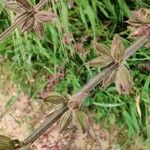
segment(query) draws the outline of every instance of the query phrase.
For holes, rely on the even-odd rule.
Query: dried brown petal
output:
[[[34,28],[33,26],[34,30],[41,40],[43,40],[44,36],[44,29],[43,24],[39,22],[35,22],[34,24]]]
[[[95,58],[88,62],[88,64],[92,67],[104,67],[108,65],[113,62],[113,61],[112,57],[106,56],[100,56],[96,58]]]
[[[46,22],[53,21],[55,18],[56,20],[57,14],[53,13],[49,11],[50,12],[46,11],[43,10],[38,12],[37,13],[35,16],[37,21],[40,22]]]
[[[22,24],[21,28],[21,32],[24,33],[24,32],[29,30],[33,28],[34,23],[35,19],[32,17],[27,19],[26,19],[24,23]]]
[[[109,48],[104,45],[99,43],[93,42],[93,44],[99,54],[103,56],[103,55],[110,56],[111,58],[111,56]]]
[[[124,65],[120,65],[117,71],[116,75],[116,79],[115,83],[116,81],[116,86],[119,93],[122,94],[122,93],[125,94],[129,94],[131,91],[133,83],[132,82],[129,71]]]
[[[19,6],[27,9],[30,9],[31,7],[30,3],[26,0],[16,0],[18,3],[18,5],[21,5]]]
[[[63,115],[60,120],[60,133],[64,131],[69,124],[71,123],[72,119],[72,113],[69,109],[68,111],[66,111]]]
[[[49,102],[55,104],[65,103],[66,102],[66,98],[62,95],[56,92],[53,92],[49,93],[49,94],[44,100],[44,101]]]
[[[15,13],[21,13],[22,8],[16,3],[18,2],[12,1],[8,1],[5,3],[5,7],[9,9]]]
[[[103,80],[102,84],[102,88],[104,88],[104,89],[108,87],[110,84],[114,82],[116,73],[116,70],[114,70],[111,74],[107,74]]]
[[[120,36],[117,34],[115,34],[115,35],[112,42],[111,50],[111,54],[115,61],[118,62],[120,61],[124,53],[123,48],[123,47]]]

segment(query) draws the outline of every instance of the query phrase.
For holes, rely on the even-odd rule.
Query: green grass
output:
[[[85,63],[95,57],[95,52],[90,43],[95,39],[100,42],[110,46],[112,38],[115,33],[120,33],[126,46],[129,46],[133,41],[126,39],[129,33],[127,26],[124,22],[130,15],[130,10],[137,9],[141,7],[150,7],[150,5],[147,1],[141,0],[137,0],[131,3],[131,0],[118,0],[114,1],[106,0],[96,0],[92,1],[84,0],[76,0],[75,6],[70,10],[68,9],[66,1],[61,0],[57,3],[52,2],[46,7],[50,7],[53,11],[58,13],[59,19],[52,24],[48,23],[45,26],[45,37],[44,41],[40,41],[34,33],[26,33],[20,36],[20,32],[17,29],[10,37],[0,44],[0,54],[6,58],[7,64],[3,61],[3,65],[7,65],[8,69],[11,70],[11,75],[15,83],[20,85],[21,90],[29,94],[32,99],[36,99],[38,93],[43,91],[44,87],[47,83],[46,78],[46,74],[54,74],[58,72],[58,67],[64,64],[66,75],[60,82],[55,89],[57,91],[66,95],[67,93],[71,94],[77,91],[92,77],[97,73],[101,71],[99,68],[95,69],[89,68]],[[124,128],[128,130],[128,134],[131,138],[134,134],[149,137],[147,130],[148,130],[148,125],[150,97],[150,76],[148,71],[141,71],[138,69],[138,65],[143,65],[150,62],[150,52],[148,48],[141,48],[136,54],[127,61],[129,65],[136,89],[141,93],[141,104],[142,116],[141,120],[136,110],[135,99],[135,95],[129,96],[122,96],[117,93],[113,85],[106,90],[100,89],[98,86],[85,101],[85,106],[95,112],[96,112],[95,120],[101,124],[103,122],[108,125],[112,123]],[[9,19],[13,19],[13,15],[9,12],[4,11],[1,6],[0,8],[1,12],[0,18],[0,30],[1,32],[10,25]],[[84,59],[80,53],[76,53],[72,45],[76,42],[81,42],[81,38],[84,38],[88,36],[87,40],[84,44],[84,49],[89,52],[87,59]],[[73,42],[66,45],[62,42],[64,33],[68,33],[68,31],[72,33],[74,37]],[[33,83],[32,80],[36,80]]]

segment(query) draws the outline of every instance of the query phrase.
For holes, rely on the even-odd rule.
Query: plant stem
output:
[[[39,128],[38,128],[28,137],[23,141],[26,145],[30,145],[31,144],[40,136],[51,126],[59,119],[61,118],[61,117],[68,109],[67,105],[66,105],[57,110],[42,123]],[[105,76],[118,67],[118,64],[114,63],[113,63],[110,65],[105,69],[97,75],[84,86],[83,87],[76,95],[82,94],[84,93],[88,93],[96,87],[102,80]],[[147,36],[143,36],[141,37],[129,47],[127,49],[123,59],[126,59],[133,55],[138,49],[148,41],[149,37]]]
[[[64,113],[67,109],[67,106],[66,105],[62,106],[59,110],[57,110],[44,121],[32,134],[23,141],[24,144],[27,145],[31,145],[34,141],[38,139],[39,135],[40,136],[49,128],[59,119],[60,119],[60,118]]]
[[[15,22],[3,32],[0,34],[0,42],[1,42],[9,36],[16,28],[20,25],[28,18],[34,14],[26,14],[28,15],[23,15],[25,16],[20,18],[16,21],[18,22]]]
[[[118,67],[118,64],[113,63],[111,64],[105,69],[96,76],[85,85],[83,87],[77,94],[74,95],[77,95],[79,98],[79,95],[83,95],[83,93],[87,94],[94,88],[98,85],[100,84],[100,83],[104,78],[107,74],[109,74]],[[125,54],[122,59],[125,60],[129,58],[131,56],[142,46],[149,40],[149,36],[142,36],[129,47],[126,50]]]
[[[142,36],[137,40],[129,47],[127,48],[124,56],[122,59],[125,60],[129,58],[131,56],[142,46],[149,40],[149,36],[147,35],[143,35],[145,36]]]

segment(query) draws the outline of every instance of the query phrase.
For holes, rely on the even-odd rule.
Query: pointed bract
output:
[[[26,12],[21,12],[23,13],[20,13],[15,16],[14,23],[18,22],[23,19],[21,18],[24,18],[26,21],[29,17],[30,13]]]
[[[9,9],[15,13],[18,14],[16,13],[21,13],[21,9],[23,9],[16,3],[18,2],[12,1],[6,1],[5,3],[5,7]]]
[[[39,22],[35,22],[34,24],[34,28],[33,26],[35,32],[42,41],[44,37],[44,28],[43,24]]]
[[[81,128],[84,134],[85,131],[86,133],[87,128],[87,124],[86,120],[87,122],[87,117],[85,113],[82,111],[76,111],[75,116],[76,114],[77,120],[78,121]]]
[[[23,7],[27,9],[30,9],[31,7],[30,3],[26,0],[16,0],[20,6],[21,7]]]
[[[123,48],[122,42],[120,36],[117,34],[115,34],[115,35],[112,42],[111,49],[111,54],[114,59],[118,64],[121,59],[124,53]]]
[[[24,23],[22,24],[21,28],[21,32],[24,33],[24,32],[29,30],[33,28],[34,22],[35,19],[31,17],[31,18],[26,19]]]
[[[93,42],[93,44],[97,51],[100,55],[104,56],[104,55],[112,57],[111,56],[109,48],[104,45],[99,43]]]
[[[43,23],[43,22],[47,22],[52,21],[57,18],[57,14],[53,13],[49,11],[47,11],[41,10],[43,11],[38,11],[38,12],[35,16],[37,21]]]
[[[115,81],[116,71],[115,69],[112,73],[111,71],[111,74],[107,74],[105,78],[103,80],[102,84],[102,88],[106,89],[109,85]]]
[[[104,67],[108,65],[113,62],[113,59],[111,57],[107,56],[100,56],[98,57],[93,59],[88,62],[88,64],[92,67]]]
[[[69,109],[68,111],[66,111],[63,115],[60,120],[60,133],[62,133],[67,127],[71,122],[72,120],[72,113]]]
[[[120,65],[116,74],[116,78],[115,80],[117,89],[120,94],[129,94],[131,91],[133,85],[130,75],[129,71],[124,65]]]

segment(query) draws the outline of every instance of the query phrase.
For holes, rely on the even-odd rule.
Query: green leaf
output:
[[[66,98],[62,95],[56,92],[53,92],[49,93],[49,94],[45,99],[44,97],[44,101],[49,102],[53,104],[57,104],[64,103],[66,102]]]

